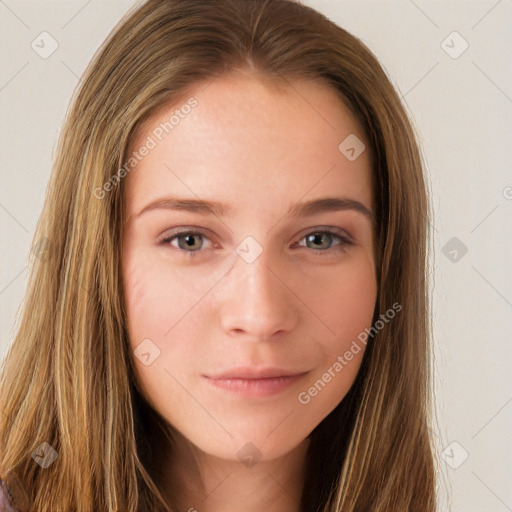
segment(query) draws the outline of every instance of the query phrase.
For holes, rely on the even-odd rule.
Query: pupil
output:
[[[323,234],[321,233],[317,233],[312,235],[311,234],[310,240],[316,244],[317,244],[321,245],[321,241]],[[320,241],[317,240],[320,239]]]
[[[194,245],[194,243],[193,243],[195,235],[186,235],[185,240],[186,240],[186,244],[190,247],[193,247]]]

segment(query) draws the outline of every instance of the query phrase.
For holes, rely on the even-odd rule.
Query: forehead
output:
[[[267,208],[272,204],[287,208],[299,199],[334,193],[353,196],[371,206],[371,175],[369,151],[365,150],[352,161],[343,150],[345,141],[357,141],[367,146],[364,135],[355,117],[335,90],[320,82],[301,80],[294,80],[278,87],[254,74],[232,73],[207,82],[195,84],[180,100],[160,109],[139,127],[128,149],[128,157],[145,145],[153,146],[127,176],[125,185],[128,198],[134,209],[164,193],[193,196],[234,204],[234,208]],[[193,108],[184,107],[191,97],[195,102]]]

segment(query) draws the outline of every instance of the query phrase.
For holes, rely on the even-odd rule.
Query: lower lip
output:
[[[242,396],[264,397],[274,395],[284,391],[298,381],[304,374],[272,378],[250,379],[233,378],[231,379],[219,379],[207,378],[210,383],[217,387]]]

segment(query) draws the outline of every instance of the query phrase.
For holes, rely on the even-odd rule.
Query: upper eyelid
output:
[[[308,230],[302,232],[301,238],[310,234],[318,232],[328,232],[334,234],[338,236],[352,239],[352,237],[346,229],[333,226],[321,226],[313,228],[308,228]]]

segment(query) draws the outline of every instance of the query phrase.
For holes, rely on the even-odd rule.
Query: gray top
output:
[[[11,493],[4,480],[0,479],[0,512],[18,512],[14,505],[14,498]]]

